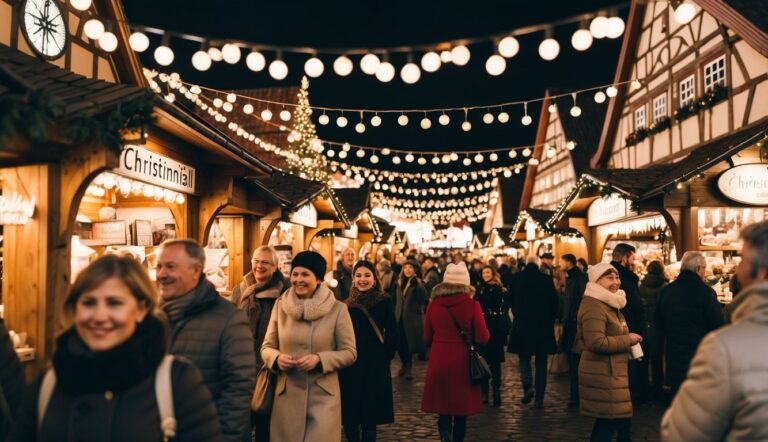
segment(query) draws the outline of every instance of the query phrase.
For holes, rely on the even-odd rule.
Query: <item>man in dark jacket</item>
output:
[[[634,263],[636,250],[634,246],[624,243],[618,243],[613,250],[611,265],[617,269],[621,282],[620,289],[625,292],[627,301],[626,305],[621,311],[625,318],[630,332],[644,336],[645,326],[645,320],[643,307],[639,291],[639,277],[631,270]],[[633,360],[629,362],[628,371],[630,391],[633,402],[640,403],[647,401],[648,387],[648,376],[647,359],[640,361]]]
[[[665,354],[666,370],[665,383],[671,388],[673,397],[685,379],[690,364],[699,344],[706,334],[724,324],[724,318],[715,291],[702,281],[706,270],[706,259],[701,252],[689,251],[684,254],[681,260],[681,271],[677,279],[665,287],[660,293],[655,315],[655,322]]]
[[[424,258],[424,263],[423,261],[422,268],[424,285],[428,293],[431,294],[432,290],[436,285],[440,283],[440,275],[437,268],[435,264],[434,258],[428,256]]]
[[[355,250],[347,246],[341,253],[341,259],[337,262],[337,266],[333,273],[333,277],[337,281],[337,285],[333,289],[336,298],[342,301],[348,297],[352,286],[352,269],[355,262]]]
[[[11,413],[17,411],[20,405],[25,385],[22,363],[19,360],[8,332],[2,319],[0,319],[0,442],[9,430],[12,423],[12,417]]]
[[[578,371],[579,355],[571,351],[576,336],[578,312],[588,279],[586,275],[576,266],[577,260],[573,254],[564,254],[560,260],[560,267],[567,272],[567,278],[565,284],[563,308],[561,314],[561,322],[563,326],[562,349],[568,360],[570,380],[570,397],[568,403],[568,408],[578,407],[579,403],[578,378]]]
[[[543,407],[543,403],[547,378],[547,355],[556,353],[556,343],[554,337],[554,324],[557,318],[558,306],[558,298],[552,278],[539,270],[540,261],[538,257],[532,256],[527,259],[527,264],[523,271],[514,277],[510,289],[511,306],[514,316],[508,351],[519,355],[522,384],[524,392],[523,403],[527,404],[535,397],[535,404],[537,408]],[[535,356],[535,390],[531,365],[531,356]]]
[[[254,391],[256,372],[256,358],[253,345],[253,339],[246,314],[222,298],[204,275],[205,252],[194,240],[186,239],[165,241],[160,248],[157,264],[157,282],[163,302],[162,307],[169,319],[171,336],[171,354],[187,357],[198,367],[215,402],[224,436],[227,441],[243,441],[250,433],[250,402]]]

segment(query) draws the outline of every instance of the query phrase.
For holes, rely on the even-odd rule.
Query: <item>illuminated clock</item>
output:
[[[64,54],[68,36],[65,19],[65,12],[62,6],[53,0],[25,0],[22,4],[21,12],[22,16],[22,32],[32,50],[40,57],[50,60],[58,58]]]

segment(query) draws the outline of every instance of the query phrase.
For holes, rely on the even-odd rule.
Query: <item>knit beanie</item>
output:
[[[604,275],[608,272],[612,270],[616,272],[618,271],[611,264],[607,263],[600,263],[590,267],[587,272],[589,281],[595,283]]]
[[[448,264],[444,273],[443,278],[443,283],[449,283],[470,286],[470,276],[467,268],[465,264],[462,262],[458,264]]]
[[[322,281],[326,272],[327,263],[325,259],[318,253],[310,251],[303,251],[296,255],[291,262],[291,271],[296,267],[304,267],[314,273],[318,280]]]

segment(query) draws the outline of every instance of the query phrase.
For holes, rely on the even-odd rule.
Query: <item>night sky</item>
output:
[[[353,1],[281,0],[269,2],[248,0],[209,1],[123,0],[125,10],[130,22],[220,39],[233,38],[265,44],[322,47],[386,47],[418,44],[489,35],[619,5],[618,14],[626,20],[629,5],[615,0],[589,1],[437,1]],[[586,52],[577,52],[570,46],[570,37],[578,25],[557,27],[554,34],[561,46],[560,56],[553,61],[544,61],[538,56],[537,47],[544,34],[540,32],[519,37],[521,49],[518,55],[507,61],[507,69],[500,77],[493,77],[486,73],[484,65],[493,48],[492,42],[470,46],[472,56],[468,66],[443,65],[436,73],[422,72],[421,80],[412,86],[402,83],[398,70],[406,61],[404,55],[394,54],[389,58],[398,73],[393,81],[385,84],[359,71],[359,57],[352,57],[355,67],[352,76],[342,78],[333,73],[332,64],[336,56],[321,56],[325,64],[325,74],[311,81],[310,98],[312,105],[372,109],[458,107],[489,104],[543,97],[546,87],[585,88],[611,82],[614,76],[622,39],[596,40]],[[350,123],[346,128],[318,125],[319,136],[324,139],[355,144],[419,150],[453,151],[533,144],[540,107],[534,105],[528,108],[535,124],[526,127],[520,124],[521,107],[509,109],[510,123],[486,125],[481,121],[483,112],[469,113],[474,128],[468,134],[460,129],[461,111],[451,115],[451,125],[444,127],[438,125],[434,114],[432,129],[422,130],[413,115],[407,128],[400,127],[391,114],[378,129],[369,126],[365,134],[357,134],[353,128],[360,116],[348,115]],[[171,46],[177,55],[170,67],[157,66],[150,53],[160,40],[151,35],[153,45],[141,56],[145,66],[167,72],[176,71],[187,81],[220,89],[244,89],[298,85],[307,56],[286,54],[284,58],[289,67],[289,77],[282,81],[274,81],[265,70],[256,74],[245,67],[245,49],[240,64],[215,63],[207,72],[197,72],[188,60],[200,44],[173,39]],[[459,171],[455,164],[435,166],[430,163],[417,170]],[[516,161],[503,156],[492,166],[501,166]],[[391,169],[389,161],[382,161],[379,165]],[[418,52],[413,59],[418,64],[422,54]],[[268,64],[274,55],[266,53]],[[354,154],[346,160],[354,164]],[[407,170],[404,162],[397,170]],[[481,167],[490,168],[487,159]]]

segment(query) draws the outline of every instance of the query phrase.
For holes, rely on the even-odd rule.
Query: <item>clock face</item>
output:
[[[23,18],[23,34],[33,50],[40,56],[47,59],[55,59],[63,55],[67,41],[67,32],[64,13],[60,5],[52,0],[25,0],[22,10]]]

